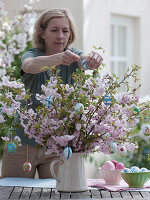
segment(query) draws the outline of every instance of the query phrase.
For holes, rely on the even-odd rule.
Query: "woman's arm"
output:
[[[23,71],[27,73],[36,74],[41,72],[41,68],[45,66],[48,66],[51,70],[51,67],[56,66],[62,64],[68,66],[73,62],[78,61],[80,58],[80,56],[74,53],[69,50],[67,50],[64,52],[52,55],[46,56],[40,56],[32,58],[27,58],[23,61],[22,66]]]

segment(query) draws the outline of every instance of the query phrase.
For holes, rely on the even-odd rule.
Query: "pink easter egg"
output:
[[[115,166],[119,163],[115,160],[110,161],[114,164],[115,168],[117,167]]]
[[[122,163],[117,163],[116,168],[116,170],[123,170],[124,168],[124,164]]]
[[[101,169],[108,170],[115,170],[115,168],[114,164],[110,161],[106,161],[102,167],[101,168]]]
[[[31,163],[27,162],[26,161],[23,165],[23,168],[25,172],[30,172],[32,168],[32,167]]]

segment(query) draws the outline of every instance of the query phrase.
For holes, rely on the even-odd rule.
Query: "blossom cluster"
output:
[[[1,87],[7,87],[7,90],[5,94],[5,99],[1,97],[0,102],[4,120],[0,118],[0,125],[2,125],[9,108],[17,110],[20,116],[20,122],[24,129],[26,135],[30,138],[34,138],[39,145],[47,149],[47,153],[54,153],[61,154],[66,146],[69,146],[73,152],[81,152],[87,154],[96,151],[100,151],[107,154],[115,152],[115,148],[122,148],[128,151],[133,151],[137,146],[131,140],[132,129],[138,122],[142,112],[149,108],[150,102],[139,102],[139,97],[135,95],[135,89],[124,92],[119,92],[119,88],[123,82],[119,83],[115,75],[113,77],[108,74],[100,77],[100,71],[94,71],[92,75],[87,75],[82,69],[78,69],[74,77],[74,85],[62,84],[60,78],[55,74],[52,76],[46,85],[42,85],[43,95],[36,95],[37,100],[41,101],[41,105],[35,110],[28,107],[20,107],[20,100],[23,99],[29,103],[30,101],[30,94],[24,90],[23,85],[18,82],[16,83],[9,81],[7,77],[3,77]],[[125,75],[124,81],[130,76],[134,77],[133,73],[139,69],[136,65],[130,73]],[[78,103],[83,105],[84,109],[81,113],[76,111],[76,106]],[[12,91],[17,91],[17,93],[14,97]],[[109,97],[109,105],[106,96]],[[14,129],[17,125],[14,122]]]
[[[32,4],[39,0],[32,1],[34,0],[29,0],[28,4],[24,5],[23,12],[25,14],[19,14],[15,16],[13,20],[10,20],[8,16],[3,3],[2,0],[0,0],[0,77],[6,74],[6,68],[9,67],[13,67],[12,64],[14,61],[14,56],[19,54],[24,51],[28,44],[28,43],[32,41],[32,36],[30,31],[31,27],[31,20],[35,17],[36,13],[34,12],[32,8]]]

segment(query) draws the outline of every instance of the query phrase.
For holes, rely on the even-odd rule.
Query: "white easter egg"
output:
[[[69,159],[72,155],[72,149],[70,147],[66,147],[63,152],[63,156],[65,159]]]
[[[150,136],[150,125],[149,124],[145,124],[145,126],[143,128],[143,132],[145,136]]]
[[[109,145],[109,152],[112,153],[116,153],[118,148],[116,143],[114,142],[110,142]]]
[[[75,107],[75,112],[78,114],[83,114],[84,110],[84,105],[81,103],[77,103]]]
[[[150,171],[146,168],[141,168],[140,171],[143,172],[147,172]]]
[[[127,151],[125,146],[119,146],[118,148],[118,152],[120,156],[126,156],[127,155]]]

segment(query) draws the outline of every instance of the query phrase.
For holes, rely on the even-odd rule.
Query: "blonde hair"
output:
[[[42,31],[46,29],[50,20],[54,18],[64,17],[68,19],[70,27],[70,36],[68,42],[68,43],[65,49],[67,49],[69,45],[73,43],[76,37],[75,27],[73,18],[70,12],[66,9],[52,9],[47,11],[46,11],[40,15],[40,16],[36,22],[34,28],[34,46],[40,50],[41,51],[45,51],[44,41],[42,37]]]

